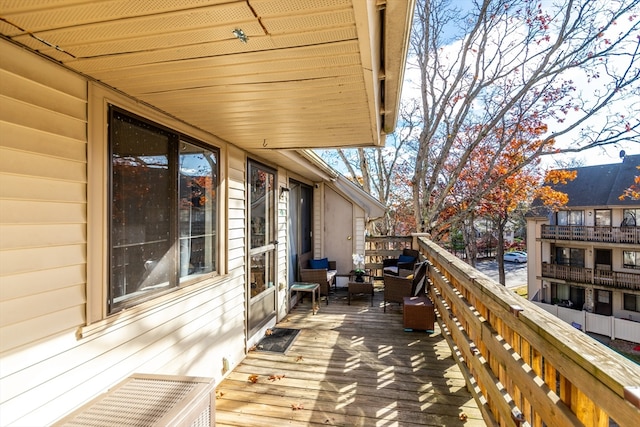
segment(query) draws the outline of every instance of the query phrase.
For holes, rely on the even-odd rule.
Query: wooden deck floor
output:
[[[251,351],[246,358],[217,388],[216,426],[386,426],[484,426],[480,411],[465,386],[465,382],[437,325],[434,334],[403,331],[401,307],[395,305],[383,314],[381,290],[376,289],[373,308],[368,298],[360,297],[347,306],[346,290],[340,290],[330,298],[328,307],[323,300],[315,317],[311,313],[311,305],[308,299],[296,307],[278,327],[294,328],[302,330],[286,354]],[[248,378],[257,374],[257,382],[253,383]],[[466,422],[460,419],[461,414],[467,416]]]

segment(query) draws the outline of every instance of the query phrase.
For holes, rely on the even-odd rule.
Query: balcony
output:
[[[640,244],[640,227],[613,227],[579,226],[542,225],[541,234],[542,239],[577,241],[584,241],[602,243],[635,244]]]
[[[542,262],[542,277],[549,279],[556,279],[574,283],[596,285],[625,290],[640,290],[640,274],[578,267],[551,264]]]
[[[294,310],[279,326],[304,328],[288,355],[251,354],[217,388],[221,394],[216,404],[219,425],[436,425],[549,426],[638,426],[640,418],[640,370],[637,365],[492,280],[425,238],[416,236],[411,243],[429,263],[429,295],[437,310],[438,325],[433,336],[401,332],[401,314],[398,308],[383,314],[378,289],[373,308],[365,298],[361,305],[349,305],[337,299],[313,316],[308,303]],[[246,378],[259,373],[261,380],[253,384]],[[367,251],[367,265],[373,267],[378,260],[370,258]]]

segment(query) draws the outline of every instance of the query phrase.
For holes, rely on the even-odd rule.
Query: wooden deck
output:
[[[246,358],[217,388],[216,426],[386,426],[485,426],[478,407],[465,386],[465,382],[437,325],[434,334],[416,331],[408,332],[403,331],[401,307],[394,305],[383,314],[381,289],[376,288],[373,308],[368,297],[357,297],[347,306],[347,289],[341,289],[330,297],[330,304],[320,303],[318,313],[313,317],[309,299],[298,305],[278,327],[294,328],[302,330],[286,354],[251,351]],[[253,375],[258,376],[255,384],[248,379]]]

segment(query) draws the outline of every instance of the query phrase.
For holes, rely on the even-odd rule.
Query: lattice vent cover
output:
[[[131,377],[113,390],[89,403],[82,408],[63,420],[59,425],[72,426],[108,427],[113,426],[154,426],[170,412],[193,403],[193,392],[198,388],[202,388],[203,384],[199,381],[141,378]],[[208,419],[211,409],[208,404],[198,418],[191,421],[198,425],[210,425],[202,422]]]

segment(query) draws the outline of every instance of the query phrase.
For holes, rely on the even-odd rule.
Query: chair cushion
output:
[[[384,268],[383,272],[395,275],[397,276],[398,274],[398,267],[396,266],[389,266]]]
[[[415,261],[416,260],[415,257],[406,255],[400,255],[398,258],[398,263],[411,263]]]
[[[309,265],[311,269],[329,269],[329,265],[328,258],[324,258],[320,259],[313,259],[309,261]]]

